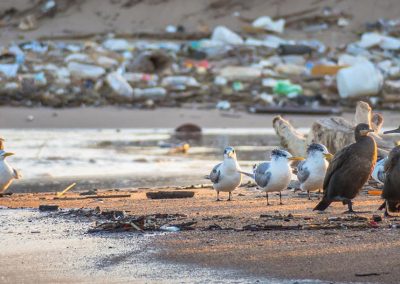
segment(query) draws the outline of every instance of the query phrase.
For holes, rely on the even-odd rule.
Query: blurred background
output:
[[[222,155],[222,149],[229,145],[236,147],[242,167],[248,169],[256,162],[268,158],[269,151],[281,144],[272,127],[273,116],[281,114],[306,134],[315,119],[337,114],[351,121],[357,101],[363,100],[385,115],[385,127],[398,126],[400,101],[399,93],[400,87],[400,3],[396,0],[326,0],[269,1],[209,0],[2,0],[0,4],[0,136],[4,138],[6,149],[17,153],[8,160],[25,177],[12,185],[10,191],[43,191],[61,189],[72,182],[77,182],[77,189],[91,187],[142,187],[197,184],[206,183],[203,178]]]

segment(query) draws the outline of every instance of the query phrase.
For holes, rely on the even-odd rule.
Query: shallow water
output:
[[[230,145],[236,148],[239,162],[244,169],[249,168],[257,161],[266,159],[269,151],[278,145],[278,140],[271,129],[205,129],[202,136],[198,139],[181,140],[174,137],[172,129],[86,129],[12,130],[1,130],[1,134],[6,140],[6,150],[16,152],[15,156],[8,158],[9,163],[15,168],[20,170],[25,181],[32,179],[44,178],[55,179],[87,177],[94,179],[111,179],[116,176],[125,178],[125,184],[119,183],[115,186],[137,186],[141,187],[171,185],[186,183],[202,183],[207,182],[203,178],[221,158],[224,147]],[[170,153],[171,149],[164,145],[188,142],[191,146],[188,154]]]
[[[297,283],[301,284],[324,283],[330,283],[311,280],[282,280],[246,275],[239,271],[223,269],[213,269],[180,264],[162,262],[157,260],[157,251],[151,244],[151,239],[157,237],[157,234],[141,234],[126,232],[122,233],[90,234],[85,233],[91,224],[89,220],[66,218],[50,213],[42,213],[35,210],[7,209],[1,208],[0,213],[0,268],[0,283],[69,283],[73,282],[86,283],[178,283],[263,283],[282,284]],[[172,239],[175,233],[171,233]]]

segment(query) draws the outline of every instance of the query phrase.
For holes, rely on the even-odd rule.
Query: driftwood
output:
[[[157,192],[147,192],[146,194],[147,198],[152,199],[167,199],[186,198],[191,198],[194,196],[194,192],[192,191],[159,191]]]
[[[290,151],[294,155],[298,155],[302,156],[306,155],[306,149],[308,145],[314,142],[324,144],[331,153],[335,153],[344,147],[354,142],[354,126],[360,123],[367,123],[375,132],[370,134],[376,139],[379,150],[379,155],[384,156],[395,146],[394,142],[379,135],[379,132],[383,123],[383,117],[379,114],[373,113],[369,105],[364,102],[358,102],[355,114],[354,121],[350,122],[341,117],[334,117],[319,119],[312,124],[310,132],[306,135],[300,133],[286,120],[279,116],[275,117],[273,121],[273,126],[277,134],[281,140],[281,145]]]

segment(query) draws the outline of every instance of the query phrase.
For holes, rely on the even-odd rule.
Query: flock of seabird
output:
[[[333,202],[341,202],[348,207],[348,213],[354,213],[352,200],[358,195],[364,185],[371,176],[383,185],[382,198],[386,201],[378,208],[385,211],[385,216],[389,216],[389,212],[400,212],[400,146],[396,146],[387,157],[377,162],[377,146],[373,137],[369,135],[373,131],[366,123],[360,123],[354,129],[355,143],[348,145],[333,155],[328,150],[323,144],[313,143],[308,146],[306,158],[293,156],[285,150],[276,149],[271,152],[270,161],[266,161],[254,166],[251,173],[242,170],[237,160],[235,151],[233,147],[227,147],[224,152],[224,160],[213,168],[209,177],[217,194],[217,201],[219,201],[219,192],[228,192],[231,201],[231,194],[241,183],[243,173],[253,179],[259,188],[266,193],[267,203],[269,206],[268,193],[278,192],[282,205],[281,192],[287,189],[292,177],[291,161],[300,161],[297,166],[297,178],[300,184],[300,190],[307,192],[310,200],[310,192],[323,190],[323,197],[313,210],[324,211]],[[398,129],[384,132],[383,134],[400,133],[400,126]]]
[[[310,200],[310,192],[323,190],[323,196],[314,210],[324,211],[333,202],[341,202],[349,207],[347,212],[353,212],[353,200],[359,193],[370,176],[383,185],[382,197],[385,202],[378,208],[385,211],[385,216],[389,216],[389,212],[400,212],[400,146],[395,146],[387,156],[377,162],[377,146],[373,137],[368,134],[374,132],[368,124],[360,123],[355,128],[355,143],[348,145],[333,155],[328,150],[323,144],[313,143],[308,146],[306,158],[293,156],[285,150],[276,149],[271,152],[270,161],[266,161],[254,166],[251,174],[241,170],[234,147],[225,148],[223,161],[215,166],[208,177],[212,182],[217,194],[217,201],[219,201],[219,192],[225,192],[229,193],[228,201],[230,201],[232,192],[242,183],[242,174],[251,177],[260,189],[266,193],[267,203],[269,206],[268,193],[278,192],[282,204],[281,192],[287,189],[292,178],[291,161],[300,161],[297,166],[297,178],[300,183],[299,189],[307,192]],[[4,140],[0,138],[0,193],[5,191],[15,179],[21,178],[19,172],[11,167],[5,159],[14,153],[4,151]],[[400,133],[400,128],[384,132],[384,134]]]

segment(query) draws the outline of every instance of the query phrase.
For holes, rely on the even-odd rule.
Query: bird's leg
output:
[[[321,189],[319,189],[318,192],[318,200],[322,199],[321,198]]]
[[[344,214],[356,214],[356,213],[353,209],[352,205],[352,201],[350,200],[345,200],[342,202],[346,204],[347,202],[348,207],[348,211],[345,211]]]
[[[385,207],[384,216],[385,218],[389,218],[394,217],[388,213],[388,201],[385,202]]]
[[[268,192],[266,192],[267,206],[270,205],[268,197]]]
[[[310,191],[307,191],[308,195],[308,200],[311,200]]]
[[[217,197],[216,201],[220,201],[219,196],[219,191],[217,191]]]
[[[227,201],[231,201],[231,192],[229,192],[229,199],[228,197]]]
[[[283,205],[282,201],[282,197],[281,192],[279,192],[280,202],[280,203],[278,204]]]

